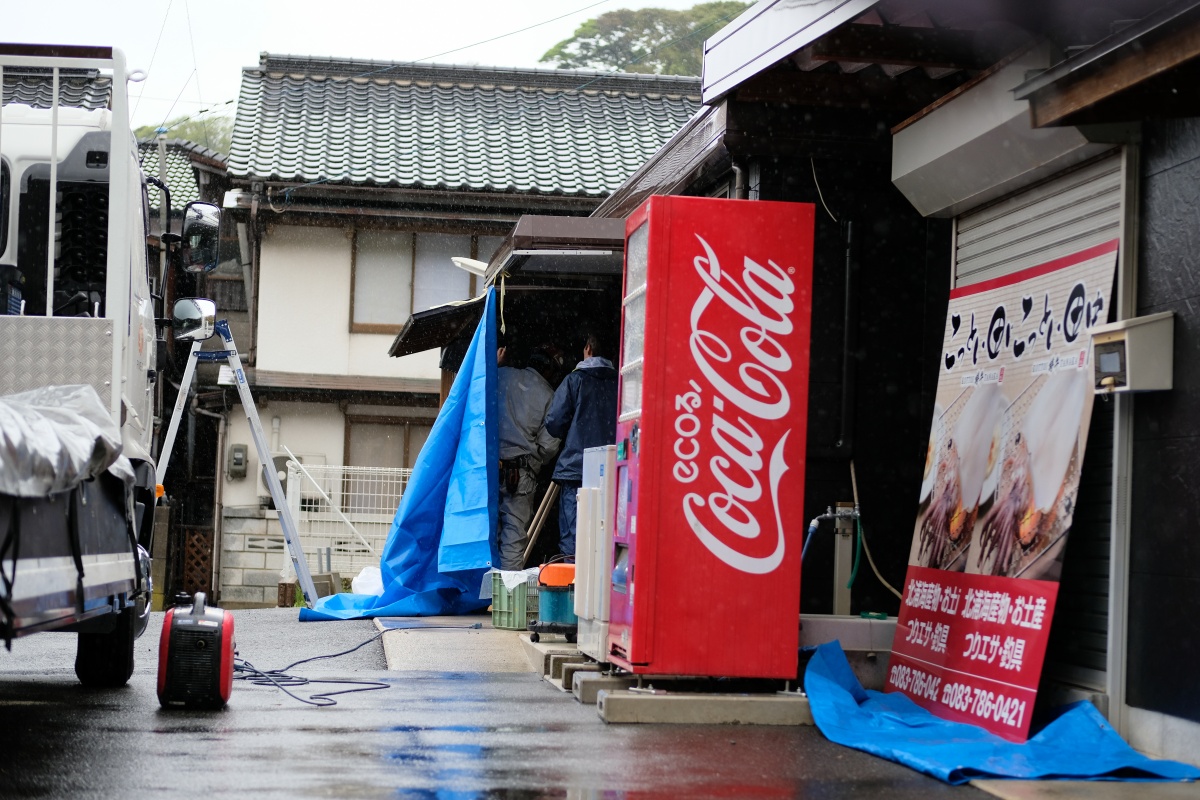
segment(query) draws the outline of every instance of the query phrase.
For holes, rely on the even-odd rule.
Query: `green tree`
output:
[[[224,155],[229,154],[234,121],[233,117],[228,115],[204,114],[195,118],[179,117],[166,123],[163,127],[168,128],[167,137],[171,139],[182,139],[194,142]],[[138,127],[134,133],[140,142],[156,138],[157,125]]]
[[[636,10],[621,9],[603,14],[582,24],[572,37],[557,44],[541,57],[540,62],[553,62],[557,68],[575,69],[617,70],[627,72],[699,76],[701,72],[704,40],[710,37],[748,7],[749,3],[722,0],[697,5],[687,10],[671,10],[652,8]]]

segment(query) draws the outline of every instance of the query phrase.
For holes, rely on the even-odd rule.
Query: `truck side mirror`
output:
[[[173,309],[173,324],[175,339],[183,341],[201,341],[210,338],[215,330],[216,305],[212,300],[201,298],[183,298],[176,302]]]
[[[220,210],[215,204],[200,202],[190,202],[185,206],[182,227],[182,263],[184,270],[190,273],[209,273],[217,267],[218,257]]]

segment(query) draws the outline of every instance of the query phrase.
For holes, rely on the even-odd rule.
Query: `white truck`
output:
[[[133,641],[146,628],[151,597],[149,555],[157,490],[153,453],[158,376],[156,302],[150,288],[162,282],[158,262],[147,255],[149,220],[146,185],[129,122],[127,83],[131,78],[121,51],[110,48],[0,44],[0,290],[0,637],[11,650],[14,638],[51,629],[78,632],[75,673],[86,686],[121,686],[133,670]],[[187,209],[181,254],[191,272],[215,266],[215,206]]]

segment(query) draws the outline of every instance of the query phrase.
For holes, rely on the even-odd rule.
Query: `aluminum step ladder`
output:
[[[164,479],[184,408],[187,401],[197,362],[225,362],[232,369],[241,401],[264,474],[263,477],[277,510],[287,549],[307,607],[312,608],[317,598],[315,586],[300,543],[298,532],[278,476],[273,467],[273,462],[263,430],[227,320],[217,320],[214,328],[225,344],[225,350],[200,351],[202,341],[193,341],[166,436],[164,440],[156,473],[156,482],[161,485]]]

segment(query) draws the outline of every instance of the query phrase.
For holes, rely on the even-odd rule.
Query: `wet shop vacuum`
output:
[[[196,593],[189,607],[185,602],[167,611],[160,640],[157,693],[161,705],[166,708],[175,707],[216,709],[225,706],[231,694],[235,651],[233,618],[231,613],[216,607],[207,606],[205,593]]]
[[[538,574],[538,620],[527,624],[531,632],[530,641],[537,643],[542,634],[562,634],[568,643],[576,642],[578,627],[578,619],[574,609],[575,585],[575,563],[552,563],[548,562],[541,567]]]

